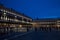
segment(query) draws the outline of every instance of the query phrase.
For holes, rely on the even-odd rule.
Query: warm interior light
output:
[[[6,14],[5,12],[4,14]]]
[[[22,27],[22,25],[18,26],[21,27]]]

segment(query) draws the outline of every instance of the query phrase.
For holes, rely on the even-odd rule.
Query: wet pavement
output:
[[[25,33],[27,32],[12,32],[14,33],[9,33],[4,35],[0,35],[0,40],[4,40],[9,38],[14,37],[17,35],[20,35]]]
[[[49,32],[45,31],[35,31],[28,33],[20,36],[19,34],[19,36],[8,39],[9,40],[60,40],[60,31],[53,31]]]

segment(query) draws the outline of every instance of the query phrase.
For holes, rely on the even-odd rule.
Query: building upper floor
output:
[[[58,24],[60,24],[60,18],[43,18],[41,19],[37,19],[33,20],[32,24],[33,22],[33,24],[36,23],[34,24],[46,25],[53,24],[51,25],[55,24],[53,25]]]
[[[7,8],[3,5],[0,5],[0,21],[10,21],[14,22],[12,21],[17,22],[28,23],[32,22],[32,18],[30,18],[30,17],[23,14],[19,12],[18,12],[15,10],[11,8]]]

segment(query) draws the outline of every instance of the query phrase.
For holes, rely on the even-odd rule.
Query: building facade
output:
[[[33,26],[34,27],[38,29],[36,30],[60,30],[60,18],[44,18],[42,19],[36,19],[32,22]]]
[[[25,32],[33,30],[37,29],[35,30],[60,30],[60,18],[47,18],[39,19],[31,20],[33,19],[23,14],[18,12],[11,8],[7,8],[2,5],[0,5],[0,34],[10,33],[15,32]]]
[[[0,5],[0,34],[3,33],[18,32],[23,31],[21,32],[25,31],[25,33],[28,29],[31,30],[32,28],[32,23],[31,25],[32,19],[31,18],[25,15],[18,12],[11,8],[7,8],[2,5]]]

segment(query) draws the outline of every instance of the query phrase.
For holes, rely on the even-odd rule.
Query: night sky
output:
[[[0,3],[5,4],[3,5],[9,8],[12,8],[19,12],[21,12],[29,16],[34,19],[35,18],[51,18],[60,17],[60,0],[0,0]]]

